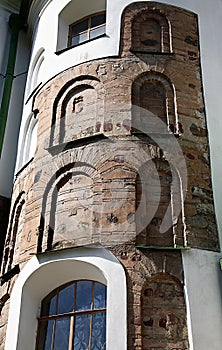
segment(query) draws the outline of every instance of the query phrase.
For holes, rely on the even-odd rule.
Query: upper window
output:
[[[86,17],[70,25],[69,30],[69,36],[68,45],[69,47],[78,45],[79,44],[83,43],[91,39],[93,39],[105,34],[106,22],[106,14],[103,10],[103,12],[97,13]]]
[[[37,350],[98,350],[106,350],[106,286],[98,282],[87,280],[78,280],[64,285],[57,288],[43,299],[41,309],[41,316],[39,320],[37,343]]]

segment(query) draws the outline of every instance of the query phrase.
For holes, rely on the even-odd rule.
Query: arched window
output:
[[[58,350],[62,349],[73,350],[84,350],[88,349],[101,350],[106,350],[106,286],[98,282],[89,280],[77,280],[61,286],[56,289],[43,299],[41,309],[41,316],[38,321],[37,350]]]

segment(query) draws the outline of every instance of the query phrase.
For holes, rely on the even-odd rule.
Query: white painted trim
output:
[[[222,305],[221,293],[222,287],[222,278],[219,266],[219,258],[221,257],[221,253],[206,251],[202,251],[198,249],[191,249],[186,251],[182,251],[182,255],[184,275],[185,289],[187,312],[188,330],[190,345],[190,350],[204,350],[206,349],[221,350],[222,338],[221,326],[222,324],[222,315],[221,311]]]
[[[119,349],[123,350],[127,350],[127,330],[126,279],[123,267],[111,253],[103,248],[77,248],[34,256],[25,266],[21,272],[16,282],[11,295],[10,302],[9,320],[7,330],[5,350],[34,350],[36,337],[37,323],[37,317],[39,316],[41,301],[48,293],[60,285],[75,279],[93,279],[107,285],[107,350]]]

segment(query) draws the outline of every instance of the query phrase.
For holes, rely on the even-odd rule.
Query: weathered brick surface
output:
[[[179,253],[145,249],[139,251],[134,248],[133,244],[166,247],[187,246],[218,251],[219,246],[214,211],[209,160],[209,152],[200,71],[197,16],[187,11],[166,5],[149,2],[133,3],[126,9],[122,18],[121,51],[119,57],[97,60],[79,65],[63,72],[46,84],[35,99],[33,108],[39,111],[38,141],[35,157],[17,176],[14,188],[10,218],[3,260],[3,273],[16,264],[22,265],[30,259],[30,254],[51,249],[58,249],[98,242],[111,249],[125,267],[128,280],[128,315],[129,349],[188,349],[184,299],[182,293],[182,267]],[[155,6],[155,13],[166,18],[163,22],[164,34],[163,51],[157,53],[158,45],[154,45],[154,54],[146,45],[135,47],[135,43],[141,39],[138,27],[142,18],[150,19]],[[145,299],[151,288],[154,292],[158,288],[166,297],[160,296],[151,302]],[[174,223],[163,231],[161,225],[168,206],[167,222]],[[158,319],[147,316],[152,308],[157,308]],[[174,293],[180,293],[179,299],[168,296],[167,287]],[[157,113],[162,121],[161,127],[155,132]],[[142,41],[149,26],[151,22],[143,28]],[[182,211],[174,215],[178,206]],[[166,22],[171,29],[168,35]],[[133,26],[135,18],[141,19]],[[4,339],[5,325],[1,331]],[[150,213],[153,209],[152,217],[148,220]],[[181,156],[185,162],[181,166]],[[132,43],[132,34],[136,41]],[[5,305],[3,313],[7,314]],[[162,299],[165,306],[161,306]]]
[[[125,269],[127,277],[128,299],[128,349],[135,349],[139,350],[144,349],[150,350],[157,349],[182,349],[184,350],[189,348],[186,322],[186,311],[183,288],[183,281],[182,264],[180,252],[158,251],[145,249],[139,250],[134,248],[133,245],[121,245],[110,249],[123,265]]]

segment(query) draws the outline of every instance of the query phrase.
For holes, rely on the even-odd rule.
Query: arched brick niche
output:
[[[104,116],[103,109],[104,103],[102,89],[98,78],[90,76],[81,76],[66,83],[59,92],[56,97],[53,104],[51,127],[49,146],[50,147],[69,142],[74,140],[93,135],[96,133],[100,132],[100,128]]]
[[[159,273],[151,276],[145,283],[142,290],[141,306],[142,310],[142,325],[141,329],[142,333],[142,348],[145,350],[153,350],[172,349],[185,350],[189,348],[188,341],[188,336],[186,314],[186,308],[185,304],[183,286],[179,280],[167,273]]]
[[[124,161],[124,155],[117,155],[112,158],[101,155],[100,159],[93,160],[94,151],[91,151],[92,162],[95,161],[96,165],[92,165],[82,162],[74,162],[60,168],[48,181],[43,194],[41,216],[37,234],[38,234],[38,252],[65,247],[92,243],[98,241],[105,244],[113,244],[113,242],[119,242],[135,239],[135,222],[134,218],[135,210],[135,181],[137,172],[131,165]]]
[[[143,10],[137,13],[132,20],[132,26],[131,39],[132,45],[131,50],[137,52],[155,52],[157,53],[170,52],[170,26],[168,21],[165,15],[159,11],[154,9],[150,8],[150,10]]]
[[[17,197],[12,208],[11,212],[8,226],[8,230],[4,247],[2,266],[1,270],[1,274],[3,274],[9,271],[12,267],[12,266],[16,264],[16,259],[18,258],[17,254],[18,254],[16,247],[18,247],[21,239],[22,232],[24,211],[25,197],[25,193],[23,190]]]
[[[168,15],[167,9],[173,6],[171,6],[153,2],[134,2],[126,7],[122,16],[122,40],[121,47],[123,54],[127,54],[127,52],[139,53],[144,54],[148,53],[161,54],[167,54],[172,53],[172,43],[171,24]]]
[[[181,186],[180,180],[176,170],[172,168],[166,160],[162,159],[154,159],[145,163],[140,170],[136,180],[136,220],[137,242],[140,245],[173,247],[186,245],[181,211],[183,211],[183,205],[182,201]]]
[[[105,242],[109,240],[112,244],[114,242],[129,241],[135,238],[135,224],[134,220],[135,206],[135,189],[136,169],[129,163],[125,160],[124,151],[121,155],[117,155],[112,158],[108,158],[102,161],[97,165],[101,180],[100,192],[99,190],[96,197],[97,203],[102,202],[101,210],[97,216],[99,219],[102,235],[101,239]],[[109,232],[110,237],[105,237],[104,232]]]
[[[93,211],[92,207],[93,189],[93,167],[86,166],[81,163],[71,163],[58,170],[56,174],[50,179],[46,187],[43,197],[41,218],[38,230],[38,251],[50,250],[54,247],[60,247],[69,244],[78,244],[86,242],[90,242],[93,230]]]
[[[136,131],[150,134],[151,133],[165,133],[169,132],[178,133],[178,121],[175,104],[175,90],[173,85],[169,79],[163,74],[151,71],[141,75],[133,82],[132,89],[132,102],[133,106],[132,121],[132,131]]]

